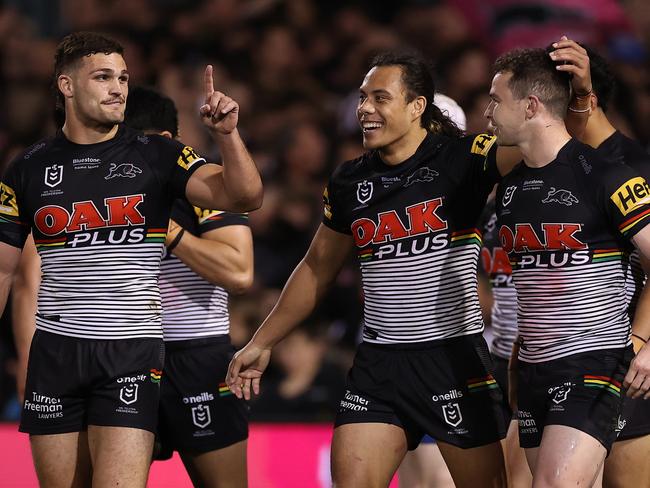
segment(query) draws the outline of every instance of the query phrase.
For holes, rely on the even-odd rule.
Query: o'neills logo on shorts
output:
[[[194,396],[183,397],[182,401],[185,404],[192,404],[213,401],[215,398],[213,394],[206,392],[202,392],[198,395]]]
[[[435,402],[443,401],[447,401],[455,399],[462,398],[463,397],[463,393],[461,390],[457,389],[453,389],[448,392],[444,394],[436,395],[434,394],[431,399]]]
[[[32,393],[32,397],[25,399],[23,407],[24,411],[38,412],[38,419],[59,418],[63,417],[63,406],[60,398],[55,397],[51,397],[33,392]]]

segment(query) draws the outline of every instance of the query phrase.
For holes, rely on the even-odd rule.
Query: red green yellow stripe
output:
[[[161,379],[162,375],[162,370],[152,369],[150,371],[150,377],[151,381],[155,383],[159,383]]]
[[[228,387],[226,383],[220,383],[219,386],[218,390],[220,398],[221,397],[228,396],[233,394],[229,387]]]
[[[486,377],[471,379],[467,380],[468,389],[470,393],[492,389],[498,388],[498,384],[492,375],[487,375]]]
[[[367,248],[359,251],[358,254],[359,260],[363,261],[371,259],[373,255],[373,252],[371,248]]]
[[[584,386],[587,387],[604,389],[618,397],[620,397],[621,383],[615,380],[610,377],[602,376],[588,375],[584,375]]]
[[[592,262],[603,262],[617,260],[621,260],[624,254],[624,252],[618,249],[602,249],[598,250],[594,250],[592,258]]]
[[[472,244],[476,244],[482,247],[482,237],[481,233],[478,229],[474,228],[475,229],[469,229],[453,232],[451,238],[451,247],[462,245]]]
[[[167,232],[167,228],[149,228],[145,237],[145,242],[164,242],[166,237]]]
[[[650,208],[631,218],[619,225],[619,230],[624,234],[628,233],[636,224],[650,215]]]

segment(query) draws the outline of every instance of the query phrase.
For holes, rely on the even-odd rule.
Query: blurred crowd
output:
[[[426,54],[434,69],[438,90],[457,100],[467,114],[467,132],[483,132],[493,58],[508,48],[546,45],[565,35],[597,48],[612,62],[620,86],[609,116],[618,128],[648,146],[650,142],[650,80],[648,68],[650,44],[650,7],[645,0],[403,0],[399,2],[365,0],[0,0],[0,165],[4,165],[27,146],[56,131],[51,79],[55,46],[64,35],[75,30],[96,30],[110,35],[123,43],[132,84],[153,86],[177,102],[181,140],[212,160],[219,160],[218,149],[211,142],[198,117],[205,64],[215,65],[215,87],[237,100],[241,107],[240,130],[264,178],[265,205],[249,216],[255,241],[255,283],[251,292],[231,300],[232,342],[242,346],[269,311],[290,273],[302,257],[321,218],[321,194],[330,172],[339,162],[359,156],[363,150],[355,113],[359,85],[372,54],[388,47],[411,45]],[[265,376],[262,396],[252,406],[252,420],[331,420],[360,330],[362,299],[356,265],[352,259],[319,309],[273,353],[274,368]],[[20,411],[14,391],[15,364],[8,311],[0,329],[0,419],[15,420]]]

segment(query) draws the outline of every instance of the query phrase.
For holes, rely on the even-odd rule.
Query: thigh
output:
[[[168,348],[161,388],[159,431],[160,439],[165,448],[196,454],[219,450],[241,442],[248,438],[248,424],[249,410],[246,402],[237,398],[223,382],[233,350],[231,344],[211,344],[198,347],[179,348],[175,346]]]
[[[422,442],[416,449],[407,453],[399,468],[399,483],[401,488],[454,488],[455,486],[452,478],[436,443],[432,442]]]
[[[510,488],[527,488],[531,486],[532,480],[532,474],[525,455],[524,449],[520,447],[519,441],[518,426],[517,420],[511,421],[507,436],[503,444],[507,475]]]
[[[247,488],[247,441],[245,440],[220,449],[202,453],[181,452],[180,455],[194,486],[204,488]]]
[[[495,488],[507,486],[505,467],[501,443],[498,441],[493,443],[469,449],[464,449],[442,442],[438,442],[442,456],[448,467],[455,484],[456,488]]]
[[[83,488],[91,485],[92,473],[86,432],[75,432],[71,433],[46,435],[30,435],[30,442],[35,469],[41,488]]]
[[[394,474],[407,451],[407,439],[403,429],[395,425],[380,423],[353,423],[339,426],[335,428],[332,443],[332,476],[335,488],[387,488]]]
[[[580,486],[591,487],[595,481],[603,464],[607,451],[600,441],[588,434],[575,428],[563,425],[547,425],[544,431],[533,474],[533,488],[564,486]]]
[[[642,488],[650,488],[650,435],[646,435],[638,437],[615,442],[610,453],[605,462],[603,487],[607,488],[625,488],[629,487]]]
[[[88,442],[93,468],[93,488],[99,488],[121,486],[132,488],[145,487],[152,455],[154,436],[152,432],[140,429],[124,427],[90,425],[88,429]]]

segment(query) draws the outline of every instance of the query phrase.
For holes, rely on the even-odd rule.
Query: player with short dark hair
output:
[[[56,136],[33,145],[14,161],[0,182],[0,309],[4,309],[9,288],[27,236],[31,230],[43,265],[35,332],[31,346],[21,430],[29,433],[37,475],[42,486],[85,486],[91,482],[95,486],[145,486],[156,424],[162,363],[164,356],[158,276],[172,203],[176,197],[187,197],[193,204],[242,211],[260,206],[262,181],[237,132],[238,104],[213,88],[212,67],[205,68],[205,104],[199,109],[204,123],[220,148],[224,163],[223,168],[208,163],[187,146],[160,136],[147,136],[121,125],[128,92],[128,73],[119,44],[99,34],[82,32],[68,35],[56,49],[56,85],[64,100],[65,124]]]
[[[510,52],[497,60],[486,115],[500,144],[516,146],[522,150],[523,162],[501,180],[496,198],[500,245],[509,254],[518,301],[518,326],[521,343],[519,354],[518,407],[520,441],[526,452],[533,475],[533,486],[592,486],[620,427],[617,420],[622,408],[621,387],[631,356],[625,288],[626,258],[624,241],[631,241],[646,255],[650,255],[650,205],[643,199],[627,193],[644,184],[644,179],[628,166],[607,162],[594,149],[571,138],[563,121],[563,112],[570,100],[570,81],[552,60],[586,55],[585,50],[575,45],[565,49],[556,49],[549,58],[547,49],[529,49]],[[590,88],[576,94],[579,103],[569,105],[569,111],[581,112],[591,92]]]
[[[490,356],[482,336],[483,325],[477,290],[477,263],[482,242],[476,227],[478,218],[492,187],[520,156],[496,146],[495,137],[484,134],[461,137],[460,131],[433,105],[434,87],[431,74],[422,58],[409,53],[393,52],[381,55],[372,62],[360,88],[357,114],[367,153],[336,168],[324,193],[324,218],[307,253],[289,279],[276,306],[244,349],[237,353],[230,366],[227,381],[235,393],[248,398],[259,391],[260,378],[268,364],[271,348],[307,316],[337,275],[349,253],[355,248],[362,276],[365,303],[363,339],[348,377],[347,389],[340,404],[332,446],[333,483],[340,487],[386,487],[407,451],[415,448],[425,433],[435,437],[457,487],[504,486],[506,482],[500,440],[504,436],[507,422],[503,396],[493,377]]]
[[[584,132],[579,139],[595,148],[601,156],[614,161],[622,161],[636,171],[647,181],[650,180],[650,157],[645,149],[637,142],[627,137],[613,127],[607,116],[607,110],[616,85],[614,77],[606,60],[594,50],[587,46],[583,46],[589,55],[593,90],[589,97],[588,117]],[[650,487],[650,465],[647,461],[650,456],[650,404],[641,398],[625,398],[621,418],[622,429],[613,446],[610,454],[605,461],[603,485],[608,488],[641,487]],[[650,335],[650,318],[648,314],[647,292],[643,292],[646,281],[646,271],[649,267],[647,261],[641,257],[635,248],[630,255],[630,267],[626,276],[626,287],[629,304],[629,314],[632,321],[632,341],[635,353],[639,353],[645,345]],[[632,373],[624,382],[638,388],[643,382],[635,383],[636,373]],[[642,363],[644,354],[633,360]],[[637,388],[631,388],[630,391],[636,393]],[[646,347],[644,353],[650,352]]]
[[[248,407],[230,391],[222,381],[234,351],[229,335],[228,293],[243,293],[253,282],[253,243],[247,215],[194,207],[184,199],[174,201],[166,242],[167,250],[161,264],[160,284],[163,313],[162,322],[166,353],[161,384],[160,416],[158,426],[159,451],[156,459],[167,459],[174,450],[178,451],[195,486],[208,487],[247,487],[246,454],[248,431]],[[151,89],[137,87],[130,92],[124,124],[149,134],[153,133],[175,138],[178,134],[177,110],[172,100]]]

